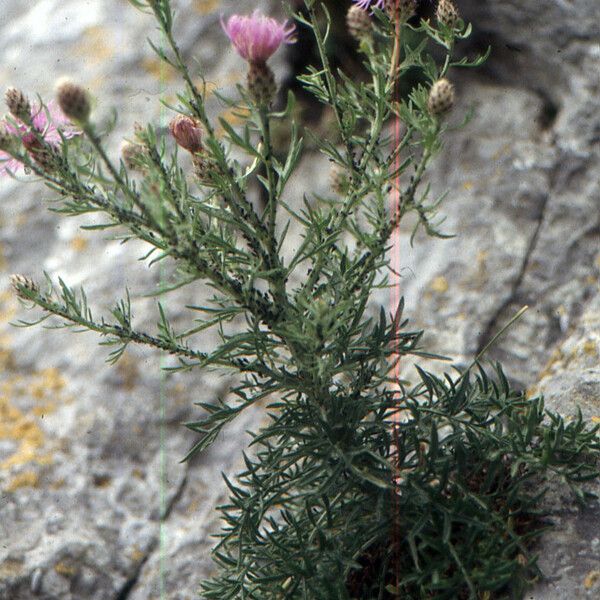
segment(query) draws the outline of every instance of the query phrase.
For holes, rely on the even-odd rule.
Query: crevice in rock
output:
[[[558,117],[560,110],[560,105],[556,102],[542,89],[536,89],[535,91],[542,101],[542,106],[540,112],[536,121],[539,128],[543,131],[547,131],[552,129]]]
[[[543,197],[533,233],[529,241],[518,273],[514,280],[509,293],[505,299],[498,307],[492,316],[489,320],[479,336],[476,354],[482,353],[482,351],[491,340],[499,328],[500,322],[504,319],[506,311],[519,296],[519,290],[530,263],[531,257],[535,249],[545,217],[548,204],[550,197],[550,192]]]
[[[135,587],[144,566],[156,550],[159,544],[159,538],[157,537],[150,546],[145,554],[136,566],[135,569],[119,591],[115,597],[115,600],[128,600]],[[173,510],[185,491],[188,482],[187,471],[177,490],[166,507],[160,521],[164,522],[168,520]],[[229,392],[236,379],[235,377],[229,377],[217,388],[215,396],[216,400],[223,400]],[[190,468],[198,457],[198,455],[186,463],[186,471]],[[179,420],[176,425],[181,426]],[[172,424],[167,421],[166,425]]]
[[[159,536],[157,536],[141,559],[136,565],[131,575],[126,581],[116,595],[114,600],[128,600],[139,579],[142,569],[159,545]],[[161,520],[163,522],[168,519],[175,505],[181,497],[187,484],[187,473],[183,478],[178,488],[170,501],[166,507]]]

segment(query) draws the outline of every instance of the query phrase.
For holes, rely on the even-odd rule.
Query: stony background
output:
[[[122,244],[79,230],[80,220],[59,218],[47,211],[50,194],[42,187],[3,180],[0,191],[0,599],[135,600],[196,598],[198,583],[211,571],[208,534],[217,530],[214,508],[224,491],[219,472],[235,471],[246,428],[257,425],[258,411],[244,415],[211,450],[190,464],[178,463],[195,439],[179,424],[198,415],[191,403],[226,394],[231,381],[211,373],[162,377],[158,370],[162,359],[154,353],[133,347],[114,369],[103,363],[107,351],[92,334],[13,328],[7,323],[29,317],[8,291],[7,276],[14,271],[34,275],[43,270],[74,285],[84,285],[98,312],[106,311],[128,286],[134,293],[135,316],[140,327],[151,328],[156,320],[155,301],[141,297],[167,274],[137,261],[143,247]],[[471,53],[492,43],[494,52],[484,69],[456,74],[461,108],[473,103],[477,114],[467,128],[452,134],[430,177],[435,189],[452,191],[445,207],[446,229],[458,235],[453,240],[409,245],[403,233],[397,247],[409,318],[427,329],[435,349],[464,364],[526,303],[530,310],[492,349],[489,356],[502,360],[512,380],[532,392],[543,391],[551,408],[570,415],[578,403],[587,417],[600,422],[600,48],[600,4],[595,0],[464,0],[458,4],[478,33],[464,50]],[[78,77],[97,98],[96,118],[104,119],[115,106],[120,122],[110,141],[114,152],[139,117],[164,124],[169,118],[158,99],[171,99],[179,84],[173,74],[154,59],[144,39],[155,35],[152,22],[121,0],[0,0],[0,82],[50,98],[54,80],[65,73]],[[542,541],[541,566],[550,577],[529,594],[536,600],[594,598],[600,591],[600,510],[597,504],[581,512],[558,487],[550,500],[557,528]],[[266,1],[178,0],[177,27],[185,53],[203,62],[211,85],[229,88],[243,77],[241,61],[227,48],[218,24],[219,14],[271,5]],[[201,285],[166,297],[166,304],[176,322],[188,317],[173,309],[203,298]],[[302,193],[301,182],[321,171],[320,189],[327,187],[327,173],[309,152],[297,179],[296,194]],[[282,78],[289,68],[281,58],[276,70]]]

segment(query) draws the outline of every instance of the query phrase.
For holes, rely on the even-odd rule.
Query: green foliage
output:
[[[183,60],[173,35],[174,19],[169,0],[129,0],[134,6],[154,16],[163,35],[163,46],[152,45],[158,56],[181,73],[185,88],[173,110],[193,117],[203,130],[203,153],[192,157],[193,173],[152,125],[135,131],[130,161],[112,162],[104,147],[105,133],[94,123],[85,123],[82,138],[65,140],[44,164],[26,147],[12,147],[9,152],[61,196],[53,210],[71,216],[101,211],[107,220],[93,229],[117,229],[123,242],[135,238],[147,242],[152,263],[168,260],[176,267],[173,282],[157,291],[159,295],[202,279],[214,292],[204,305],[187,306],[192,316],[189,328],[177,332],[158,303],[156,332],[150,333],[135,328],[128,291],[106,318],[94,316],[84,291],[75,292],[62,280],[42,291],[22,278],[15,284],[20,296],[43,310],[42,318],[57,315],[62,326],[98,332],[113,349],[108,360],[117,361],[129,343],[146,344],[179,358],[175,371],[204,367],[234,370],[241,378],[225,400],[199,403],[203,415],[186,425],[200,436],[186,459],[209,446],[240,412],[262,400],[268,401],[268,423],[255,432],[242,474],[226,481],[231,495],[221,509],[224,525],[214,556],[219,571],[202,585],[205,598],[408,598],[478,598],[487,592],[519,594],[538,570],[529,546],[543,523],[535,512],[543,478],[563,479],[582,500],[586,498],[580,484],[597,475],[593,462],[598,453],[597,429],[588,429],[580,418],[567,424],[559,416],[545,413],[541,399],[528,400],[510,389],[499,366],[493,379],[482,370],[440,379],[419,369],[416,386],[394,377],[395,362],[406,356],[431,356],[420,346],[421,332],[407,330],[402,301],[393,315],[373,307],[373,291],[388,285],[390,237],[405,216],[414,215],[414,228],[444,238],[436,213],[442,198],[430,198],[425,170],[441,147],[446,121],[428,111],[429,87],[453,68],[480,65],[454,57],[455,42],[469,35],[470,27],[436,29],[431,23],[398,26],[381,11],[375,11],[375,35],[359,45],[369,81],[355,81],[349,73],[332,72],[326,51],[330,27],[324,4],[309,0],[296,22],[312,31],[321,62],[299,78],[307,91],[332,110],[339,143],[313,135],[326,163],[333,163],[348,183],[341,192],[294,201],[286,187],[303,154],[292,94],[278,113],[256,104],[241,85],[235,99],[219,96],[221,103],[243,119],[239,127],[220,119],[221,135],[205,110],[206,93]],[[422,79],[402,100],[395,97],[396,86],[416,68]],[[288,128],[288,146],[282,154],[273,152],[272,126]],[[196,335],[215,327],[220,345],[200,352]],[[291,225],[302,231],[301,243],[290,256],[282,253]],[[265,207],[252,203],[250,189],[257,184],[264,189]],[[398,140],[387,126],[397,116],[405,126]],[[432,44],[444,53],[439,65],[432,57]],[[42,150],[50,151],[41,135],[36,134]]]

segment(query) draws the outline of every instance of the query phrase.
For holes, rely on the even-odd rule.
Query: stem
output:
[[[394,44],[391,57],[389,74],[388,75],[392,85],[394,85],[398,70],[400,60],[401,42],[401,32],[402,22],[397,15],[395,22],[395,33]]]
[[[265,166],[268,184],[268,202],[266,207],[268,214],[268,229],[272,245],[271,252],[274,253],[277,247],[277,241],[275,235],[276,215],[277,209],[276,186],[276,174],[273,168],[273,155],[270,128],[270,122],[266,107],[262,106],[259,110],[259,116],[261,127],[262,140],[264,147],[264,153],[263,162]]]

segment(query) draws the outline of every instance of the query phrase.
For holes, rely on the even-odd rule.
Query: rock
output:
[[[84,285],[97,314],[105,314],[128,287],[132,291],[136,325],[152,330],[157,319],[155,300],[141,296],[155,287],[167,271],[151,270],[135,259],[143,253],[143,244],[123,245],[77,228],[90,220],[60,218],[46,211],[45,201],[53,196],[40,186],[0,181],[0,537],[0,598],[60,600],[124,598],[147,600],[162,592],[172,599],[196,598],[199,584],[212,568],[208,553],[219,525],[215,507],[223,498],[224,486],[219,472],[235,473],[245,443],[244,430],[257,425],[261,410],[249,411],[230,427],[214,447],[191,463],[179,463],[196,438],[180,424],[199,415],[192,403],[225,395],[231,380],[211,373],[160,374],[161,357],[147,348],[131,348],[114,369],[103,364],[108,352],[93,334],[9,328],[8,321],[30,318],[9,292],[7,275],[15,271],[40,278],[43,269],[73,285]],[[474,102],[475,116],[465,129],[451,133],[429,176],[435,193],[451,190],[442,212],[448,218],[442,228],[457,235],[451,240],[429,241],[420,236],[410,248],[408,222],[398,238],[395,266],[401,270],[400,287],[412,325],[427,328],[426,344],[464,366],[525,303],[531,308],[492,348],[487,357],[501,360],[514,383],[545,393],[548,407],[570,415],[578,402],[587,418],[598,417],[598,310],[600,186],[597,175],[600,164],[599,36],[600,8],[596,0],[509,0],[502,2],[463,0],[459,8],[477,31],[474,42],[463,46],[468,53],[492,43],[494,52],[484,69],[451,74],[459,92],[453,122]],[[149,35],[159,41],[151,20],[120,0],[37,0],[10,0],[0,27],[0,82],[51,98],[54,81],[61,75],[77,76],[96,98],[94,119],[103,122],[115,106],[120,116],[110,140],[111,155],[115,157],[121,139],[130,136],[134,121],[151,119],[164,128],[169,116],[158,100],[174,101],[181,84],[172,71],[159,65],[144,40]],[[600,547],[598,506],[576,511],[568,494],[561,492],[547,499],[558,528],[543,538],[541,566],[549,578],[529,594],[537,600],[597,597],[597,558]],[[180,0],[177,26],[186,59],[198,58],[207,70],[209,82],[235,94],[233,85],[244,78],[244,63],[227,48],[218,20],[222,8],[216,0]],[[309,179],[322,191],[329,185],[319,155],[309,153],[289,193],[298,203]],[[202,299],[205,289],[197,285],[169,294],[163,301],[178,325],[188,321],[176,308]],[[390,307],[397,298],[386,291],[377,300]],[[278,78],[285,76],[287,66],[277,63]],[[217,341],[210,335],[201,341],[208,348]],[[222,109],[212,101],[212,114]]]
[[[136,328],[154,330],[158,316],[155,299],[145,298],[170,271],[150,268],[136,259],[148,251],[144,244],[105,240],[105,236],[80,232],[79,225],[99,222],[97,218],[67,219],[48,213],[46,201],[53,195],[38,185],[23,185],[4,178],[0,183],[1,310],[0,339],[0,486],[3,490],[0,505],[0,598],[60,600],[124,598],[129,594],[150,599],[162,577],[162,555],[184,559],[177,549],[187,547],[186,570],[175,568],[176,580],[167,585],[174,594],[191,597],[208,570],[197,569],[197,556],[207,556],[217,524],[214,509],[225,487],[220,473],[236,471],[247,428],[258,419],[252,410],[229,429],[226,441],[193,463],[179,463],[197,438],[181,424],[201,415],[192,402],[212,400],[226,393],[232,380],[212,372],[170,377],[159,369],[173,361],[147,348],[131,348],[114,368],[104,364],[108,352],[94,335],[9,327],[7,322],[32,317],[17,302],[7,283],[11,272],[27,273],[40,283],[43,269],[74,286],[84,285],[96,314],[105,314],[130,288]],[[173,72],[161,66],[144,40],[153,34],[153,20],[118,0],[83,2],[41,0],[34,5],[14,0],[2,27],[0,85],[18,85],[33,97],[37,91],[46,100],[52,97],[54,80],[65,73],[78,78],[96,98],[94,120],[102,122],[116,106],[120,119],[109,140],[109,152],[116,157],[121,139],[131,136],[134,121],[147,119],[164,128],[169,115],[159,99],[173,101],[181,87]],[[219,22],[220,6],[199,0],[178,3],[181,50],[188,59],[199,58],[207,68],[208,82],[235,94],[234,84],[244,78],[244,62],[227,46]],[[176,325],[189,324],[190,314],[178,314],[177,306],[201,303],[208,291],[200,283],[161,299]],[[284,76],[284,64],[273,60],[279,80]],[[202,338],[206,348],[217,344],[215,335]],[[214,100],[210,105],[213,114],[223,109]]]

